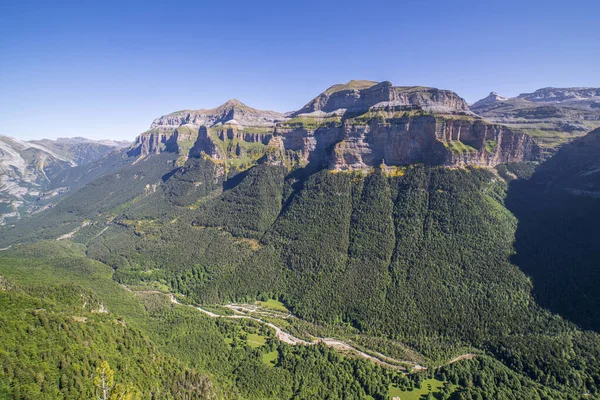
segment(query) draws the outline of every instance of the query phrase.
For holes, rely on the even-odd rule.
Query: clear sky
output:
[[[26,139],[80,136],[131,140],[147,128],[155,117],[181,109],[212,108],[234,97],[255,108],[282,111],[296,110],[330,85],[355,79],[390,80],[396,85],[423,85],[453,90],[472,103],[494,90],[507,97],[549,86],[600,86],[600,1],[507,0],[443,1],[414,0],[410,1],[284,1],[109,1],[58,1],[0,0],[0,134]]]

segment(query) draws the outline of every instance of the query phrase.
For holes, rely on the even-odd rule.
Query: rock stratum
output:
[[[492,167],[500,163],[535,160],[539,153],[538,146],[529,136],[511,128],[489,122],[471,112],[465,100],[452,91],[423,87],[396,87],[389,82],[351,81],[346,84],[333,86],[316,97],[299,110],[285,114],[254,109],[236,100],[231,100],[215,109],[177,112],[155,119],[149,130],[140,135],[128,151],[128,155],[143,156],[165,152],[179,153],[183,158],[207,156],[229,167],[245,168],[262,160],[283,165],[311,165],[338,171],[366,170],[381,166],[390,167],[418,163],[449,166],[475,165],[485,167]]]

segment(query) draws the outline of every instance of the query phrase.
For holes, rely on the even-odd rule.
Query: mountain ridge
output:
[[[282,114],[254,109],[236,100],[231,100],[216,108],[193,111],[186,110],[172,113],[154,120],[149,130],[139,135],[127,154],[141,156],[167,151],[178,153],[183,158],[205,154],[224,163],[234,163],[236,167],[255,164],[266,152],[278,152],[281,163],[286,165],[307,164],[339,170],[365,170],[376,167],[383,163],[396,166],[418,162],[453,166],[474,164],[481,166],[493,166],[500,162],[532,160],[538,156],[535,144],[518,131],[488,124],[469,111],[466,101],[452,91],[418,86],[394,86],[388,81],[379,82],[354,80],[344,84],[333,85],[311,100],[300,110]]]
[[[532,136],[536,142],[541,147],[545,157],[555,153],[559,147],[575,139],[600,126],[600,88],[575,87],[571,88],[560,88],[546,87],[530,93],[524,93],[512,98],[490,95],[472,104],[469,110],[492,122],[506,125],[514,129],[518,129]]]
[[[96,161],[114,150],[118,150],[128,146],[129,142],[98,141],[82,138],[59,138],[55,140],[43,139],[39,140],[23,141],[6,136],[0,136],[0,172],[2,173],[0,187],[0,223],[4,223],[6,219],[19,219],[22,213],[30,212],[29,207],[41,200],[45,201],[69,189],[64,188],[52,187],[53,180],[64,170]]]
[[[169,355],[175,355],[232,393],[233,398],[295,398],[315,396],[303,391],[307,384],[333,381],[326,371],[306,377],[304,371],[314,371],[316,358],[330,371],[361,381],[335,384],[343,394],[351,384],[356,397],[388,398],[393,392],[407,393],[424,377],[438,379],[448,398],[546,398],[570,400],[584,396],[597,399],[600,386],[600,334],[579,327],[597,328],[597,261],[597,197],[598,131],[567,145],[546,161],[530,162],[537,149],[530,136],[462,111],[432,112],[415,105],[384,104],[361,112],[319,118],[296,116],[266,128],[229,123],[156,128],[152,135],[165,134],[166,141],[147,142],[149,152],[132,152],[140,143],[85,165],[65,169],[52,181],[74,188],[51,207],[0,229],[0,273],[14,286],[54,265],[47,276],[58,280],[57,272],[77,270],[83,283],[100,299],[119,293],[139,300],[132,310],[117,299],[109,303],[105,323],[114,328],[134,323]],[[265,316],[261,304],[275,304],[281,312],[268,315],[282,319],[273,324],[307,342],[313,337],[333,337],[367,354],[384,354],[397,360],[409,360],[427,368],[403,373],[321,347],[286,345],[266,326],[249,327],[237,318],[205,318],[190,306],[186,319],[182,319],[183,308],[159,293],[172,293],[180,303],[196,305],[215,314],[232,312],[227,303]],[[69,312],[78,324],[102,322],[94,315]],[[102,268],[105,281],[88,281],[95,268]],[[29,365],[12,349],[9,360],[16,365]],[[46,314],[21,310],[35,323]],[[0,294],[9,304],[15,294],[3,288]],[[446,366],[462,354],[476,355]],[[68,288],[69,298],[81,299],[79,293]],[[7,387],[0,370],[0,391]],[[153,390],[140,380],[140,389]],[[576,249],[583,242],[587,251]]]

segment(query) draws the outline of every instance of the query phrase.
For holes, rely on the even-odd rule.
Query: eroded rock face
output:
[[[319,127],[315,129],[301,127],[292,129],[286,128],[277,128],[275,132],[276,136],[281,138],[281,143],[282,149],[286,154],[290,161],[302,164],[314,163],[314,165],[323,166],[327,166],[329,162],[331,148],[338,142],[343,139],[343,131],[338,127]]]
[[[453,166],[473,165],[492,167],[503,162],[514,162],[535,159],[537,150],[532,140],[526,135],[515,132],[503,126],[488,124],[481,120],[463,119],[443,119],[433,116],[418,116],[398,119],[390,123],[374,120],[364,125],[356,125],[351,122],[344,123],[344,139],[336,144],[331,156],[330,168],[337,170],[362,170],[382,164],[391,165],[404,165],[418,163]]]
[[[258,110],[250,107],[235,99],[232,99],[220,106],[213,109],[189,110],[180,111],[163,116],[154,120],[150,128],[165,127],[175,128],[182,125],[209,126],[213,126],[220,123],[226,123],[232,120],[243,126],[271,126],[284,118],[283,114],[274,111]]]
[[[145,155],[169,151],[192,157],[209,157],[222,164],[245,168],[262,161],[280,165],[309,165],[336,170],[365,170],[384,164],[394,166],[418,163],[433,165],[461,166],[470,164],[493,168],[498,163],[536,159],[538,149],[528,136],[504,126],[491,124],[471,113],[463,99],[451,91],[420,87],[395,87],[390,82],[352,81],[346,84],[333,86],[315,98],[299,111],[287,115],[255,110],[235,100],[214,109],[173,113],[155,120],[150,130],[140,136],[131,150],[134,154]],[[504,101],[500,96],[491,93],[490,102]]]
[[[490,124],[480,119],[463,116],[415,115],[410,114],[400,117],[361,119],[347,119],[342,122],[314,128],[301,127],[292,129],[277,128],[270,145],[278,148],[288,162],[320,166],[339,171],[366,170],[383,164],[396,166],[418,163],[451,166],[478,165],[484,167],[492,167],[500,163],[533,160],[538,157],[539,149],[529,136],[501,125]]]
[[[295,116],[320,112],[325,113],[366,112],[369,108],[380,105],[385,106],[391,105],[398,106],[416,106],[427,108],[459,111],[468,112],[468,106],[465,100],[452,91],[423,87],[394,87],[390,81],[369,84],[364,81],[352,81],[344,85],[335,85],[312,100],[300,110],[294,113]]]
[[[231,100],[216,108],[204,110],[188,110],[172,113],[161,117],[154,120],[149,130],[139,135],[127,154],[133,156],[142,156],[164,152],[176,152],[184,156],[188,156],[193,148],[198,138],[201,142],[205,139],[199,138],[200,129],[204,127],[222,129],[225,133],[220,140],[238,140],[250,143],[267,143],[271,139],[261,134],[265,128],[274,127],[276,122],[285,119],[282,114],[276,112],[257,110],[247,106],[237,100]],[[243,131],[248,127],[256,128]],[[260,134],[255,129],[261,129]]]

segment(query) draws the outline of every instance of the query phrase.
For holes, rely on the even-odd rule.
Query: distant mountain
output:
[[[23,212],[29,211],[29,207],[35,203],[47,205],[47,201],[58,194],[68,190],[68,187],[55,187],[53,184],[58,176],[67,169],[96,161],[110,152],[128,146],[129,142],[97,141],[90,140],[83,138],[61,138],[54,140],[23,141],[5,136],[0,136],[0,223],[4,223],[6,219],[18,219]]]
[[[550,87],[539,89],[532,93],[519,94],[518,98],[534,102],[547,103],[578,102],[585,101],[600,101],[600,88],[579,87],[569,88],[557,88]]]
[[[491,92],[488,96],[478,101],[470,106],[470,109],[480,109],[491,105],[494,104],[508,100],[508,98],[501,96],[495,92]]]
[[[487,97],[474,103],[470,107],[471,111],[493,122],[502,124],[522,130],[533,137],[546,153],[551,154],[563,144],[585,134],[591,130],[600,126],[600,88],[543,88],[531,93],[525,93],[513,98],[505,98],[493,92]]]

